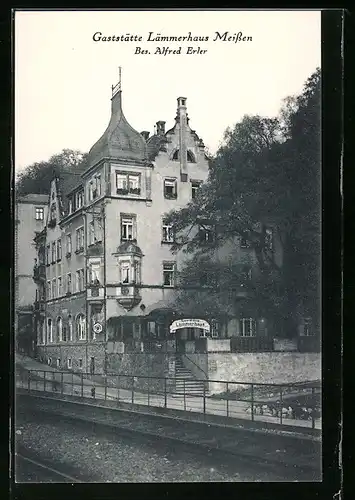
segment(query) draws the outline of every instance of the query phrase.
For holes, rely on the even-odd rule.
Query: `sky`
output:
[[[35,162],[43,161],[67,148],[87,152],[103,133],[109,121],[111,109],[111,86],[118,82],[120,65],[122,69],[122,99],[124,113],[129,123],[139,132],[146,130],[153,133],[155,123],[160,120],[166,121],[166,130],[173,126],[179,96],[186,97],[190,125],[204,141],[210,152],[214,153],[222,141],[224,131],[242,119],[245,114],[268,116],[276,116],[285,97],[300,93],[306,80],[321,63],[321,11],[151,11],[16,11],[15,16],[15,167],[16,172]],[[102,32],[102,37],[127,35],[141,37],[141,41],[93,41],[93,34]],[[192,37],[204,37],[204,41],[156,41],[157,36],[188,36],[190,31]],[[181,54],[156,54],[157,46],[162,53],[164,47],[172,50],[181,47]],[[222,35],[227,31],[232,40],[214,40],[217,32]],[[204,49],[205,53],[187,54],[188,47]],[[150,53],[136,55],[137,47]],[[148,42],[149,31],[153,40]],[[250,36],[251,40],[238,40]]]

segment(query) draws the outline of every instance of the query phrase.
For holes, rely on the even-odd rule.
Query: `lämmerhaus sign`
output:
[[[170,333],[174,333],[175,332],[179,329],[188,328],[196,328],[204,330],[207,332],[210,332],[210,326],[208,322],[204,320],[200,319],[180,319],[182,320],[177,320],[173,322],[170,326]]]

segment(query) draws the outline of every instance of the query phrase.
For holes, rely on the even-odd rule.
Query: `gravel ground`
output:
[[[86,476],[100,478],[99,482],[127,483],[152,482],[237,482],[282,481],[293,480],[278,475],[274,465],[267,470],[255,466],[248,465],[234,458],[230,462],[222,463],[213,456],[196,454],[177,445],[157,440],[150,443],[138,436],[134,438],[115,434],[83,422],[73,425],[73,422],[46,420],[39,422],[29,416],[25,418],[17,418],[16,427],[16,437],[18,445],[22,446],[48,460],[81,469]]]

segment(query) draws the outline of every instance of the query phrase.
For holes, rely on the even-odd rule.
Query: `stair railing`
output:
[[[190,358],[188,356],[185,352],[184,354],[181,354],[181,359],[183,355],[184,356],[194,365],[205,375],[205,379],[208,380],[208,374],[197,364]]]

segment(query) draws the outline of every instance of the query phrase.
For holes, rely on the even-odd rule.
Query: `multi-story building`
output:
[[[119,85],[113,89],[110,123],[103,135],[90,150],[86,170],[53,179],[51,185],[49,206],[45,229],[35,238],[38,251],[38,266],[35,276],[38,287],[38,299],[36,327],[39,350],[42,357],[59,366],[102,372],[105,368],[107,353],[113,350],[134,349],[138,341],[165,337],[173,313],[168,306],[173,297],[176,273],[184,257],[182,253],[173,256],[171,249],[174,236],[171,226],[165,224],[164,217],[171,209],[180,208],[188,203],[208,174],[208,163],[203,142],[190,127],[186,109],[186,98],[179,97],[174,127],[165,132],[165,121],[157,121],[154,135],[150,137],[148,132],[139,133],[130,126],[123,113],[121,89]]]
[[[15,329],[17,348],[31,352],[33,348],[32,330],[33,306],[35,301],[37,288],[33,280],[33,268],[37,254],[34,242],[35,233],[43,230],[47,214],[48,199],[48,195],[34,194],[30,194],[22,196],[17,196],[15,203],[15,284],[14,288],[15,294]]]

